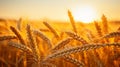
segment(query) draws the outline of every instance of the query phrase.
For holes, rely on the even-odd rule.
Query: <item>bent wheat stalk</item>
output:
[[[101,44],[96,43],[98,44],[87,44],[83,46],[80,46],[67,49],[59,51],[57,51],[57,52],[47,56],[45,60],[51,59],[59,57],[70,54],[78,52],[81,52],[86,51],[92,49],[96,49],[101,47],[110,46],[119,46],[120,48],[120,43],[119,42],[117,43],[113,43],[109,44],[111,43]]]

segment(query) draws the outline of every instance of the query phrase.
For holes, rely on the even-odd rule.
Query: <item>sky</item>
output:
[[[17,19],[21,17],[28,17],[30,19],[44,19],[61,20],[66,20],[68,19],[67,10],[68,12],[68,8],[73,14],[78,13],[79,9],[87,5],[87,6],[91,6],[96,12],[96,19],[100,19],[103,13],[104,14],[109,18],[107,19],[114,20],[120,20],[120,0],[0,0],[0,18],[13,18]]]

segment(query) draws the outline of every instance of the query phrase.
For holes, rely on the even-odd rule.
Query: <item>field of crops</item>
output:
[[[62,22],[63,23],[59,22],[41,21],[33,21],[25,20],[21,18],[18,20],[16,20],[0,19],[0,67],[120,67],[120,22],[110,22],[108,21],[106,16],[104,14],[101,18],[101,21],[95,21],[91,23],[86,24],[81,22],[76,22],[70,11],[68,11],[68,16],[70,20],[71,21],[66,23]]]

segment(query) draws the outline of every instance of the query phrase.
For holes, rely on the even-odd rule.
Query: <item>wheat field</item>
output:
[[[0,20],[0,67],[120,67],[120,23],[112,22],[108,21],[106,16],[104,14],[101,18],[101,21],[95,21],[91,23],[87,24],[81,23],[82,22],[78,23],[74,20],[74,18],[69,10],[68,12],[68,16],[70,20],[70,22],[66,23],[43,21],[36,22],[34,21],[25,20],[20,18],[19,20],[10,20],[4,19],[6,20]]]

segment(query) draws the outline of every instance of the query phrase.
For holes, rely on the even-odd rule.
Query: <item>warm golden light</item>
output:
[[[73,12],[75,20],[84,22],[85,23],[89,23],[95,20],[96,18],[96,13],[95,9],[91,8],[93,7],[88,6],[86,7],[84,7],[77,9],[74,11]]]

